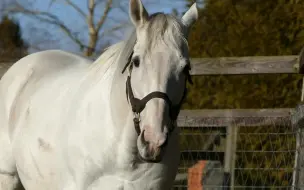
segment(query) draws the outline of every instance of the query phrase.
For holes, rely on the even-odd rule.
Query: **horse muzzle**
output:
[[[161,139],[155,143],[148,141],[145,138],[145,130],[142,130],[144,131],[140,134],[137,142],[138,146],[138,151],[140,160],[147,162],[152,162],[157,163],[161,161],[164,153],[164,148],[165,150],[168,140],[168,136],[167,136],[162,139]]]

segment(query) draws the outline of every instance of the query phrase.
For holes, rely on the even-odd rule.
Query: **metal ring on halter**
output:
[[[135,129],[138,135],[139,136],[141,132],[140,129],[140,120],[141,122],[140,117],[140,113],[134,112],[132,113],[134,113],[134,117],[133,120]]]
[[[133,111],[134,117],[134,118],[138,120],[139,123],[140,121],[140,113],[134,112]]]

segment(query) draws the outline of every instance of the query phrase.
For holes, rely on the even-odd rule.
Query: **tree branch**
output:
[[[97,24],[96,30],[98,33],[105,22],[106,19],[108,15],[112,5],[113,1],[114,0],[108,0],[105,6],[104,12],[101,18]]]
[[[103,32],[100,37],[102,38],[103,37],[107,35],[123,28],[129,26],[129,24],[127,21],[126,23],[122,23],[110,28],[110,29],[103,31]]]
[[[66,3],[73,8],[75,9],[73,10],[76,10],[82,17],[86,18],[86,15],[84,11],[79,8],[81,7],[78,6],[70,0],[65,0]]]
[[[49,10],[39,10],[32,8],[30,8],[29,4],[24,4],[16,1],[16,2],[10,5],[13,5],[5,10],[9,13],[26,15],[39,21],[44,23],[53,25],[57,27],[64,32],[66,36],[72,40],[81,50],[85,55],[90,56],[96,51],[96,47],[101,39],[107,35],[114,35],[110,33],[112,33],[122,29],[129,24],[118,20],[114,21],[115,25],[111,27],[112,24],[108,26],[107,30],[103,31],[103,28],[108,19],[109,19],[110,13],[114,6],[114,0],[87,0],[87,5],[88,11],[85,10],[72,0],[50,0],[50,4],[49,7],[51,7],[53,3],[62,3],[72,8],[79,16],[84,18],[86,22],[88,33],[88,42],[81,40],[81,37],[76,34],[64,21],[65,20]],[[98,15],[98,20],[95,18],[100,11],[96,10],[100,3],[102,3],[104,8],[99,17]],[[121,6],[120,8],[123,10],[126,8]],[[119,22],[118,26],[115,24]],[[124,12],[127,13],[127,11]]]
[[[88,6],[89,14],[87,16],[87,21],[89,29],[90,34],[96,33],[96,30],[94,24],[94,13],[96,6],[95,0],[88,0]]]
[[[72,31],[55,15],[48,12],[40,11],[36,11],[27,9],[19,5],[14,8],[8,9],[7,10],[8,12],[13,13],[22,13],[32,17],[43,22],[54,25],[58,27],[73,41],[78,45],[79,45],[81,49],[87,47],[82,41],[75,36],[74,36]]]

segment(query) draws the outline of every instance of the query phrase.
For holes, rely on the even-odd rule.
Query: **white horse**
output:
[[[186,83],[189,78],[189,63],[187,39],[190,26],[197,20],[198,15],[196,3],[180,19],[161,13],[149,15],[140,0],[130,0],[130,18],[135,27],[133,35],[125,41],[116,44],[107,49],[95,62],[70,53],[54,50],[45,51],[29,55],[16,62],[5,74],[1,79],[0,90],[0,190],[14,190],[21,182],[26,190],[168,190],[172,187],[176,175],[179,162],[178,130],[176,122],[181,103],[185,95]]]

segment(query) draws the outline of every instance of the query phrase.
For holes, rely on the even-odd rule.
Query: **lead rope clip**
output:
[[[140,134],[140,124],[139,124],[141,120],[140,119],[140,114],[135,112],[134,111],[134,116],[133,120],[135,127],[136,133],[137,131],[138,137]]]

